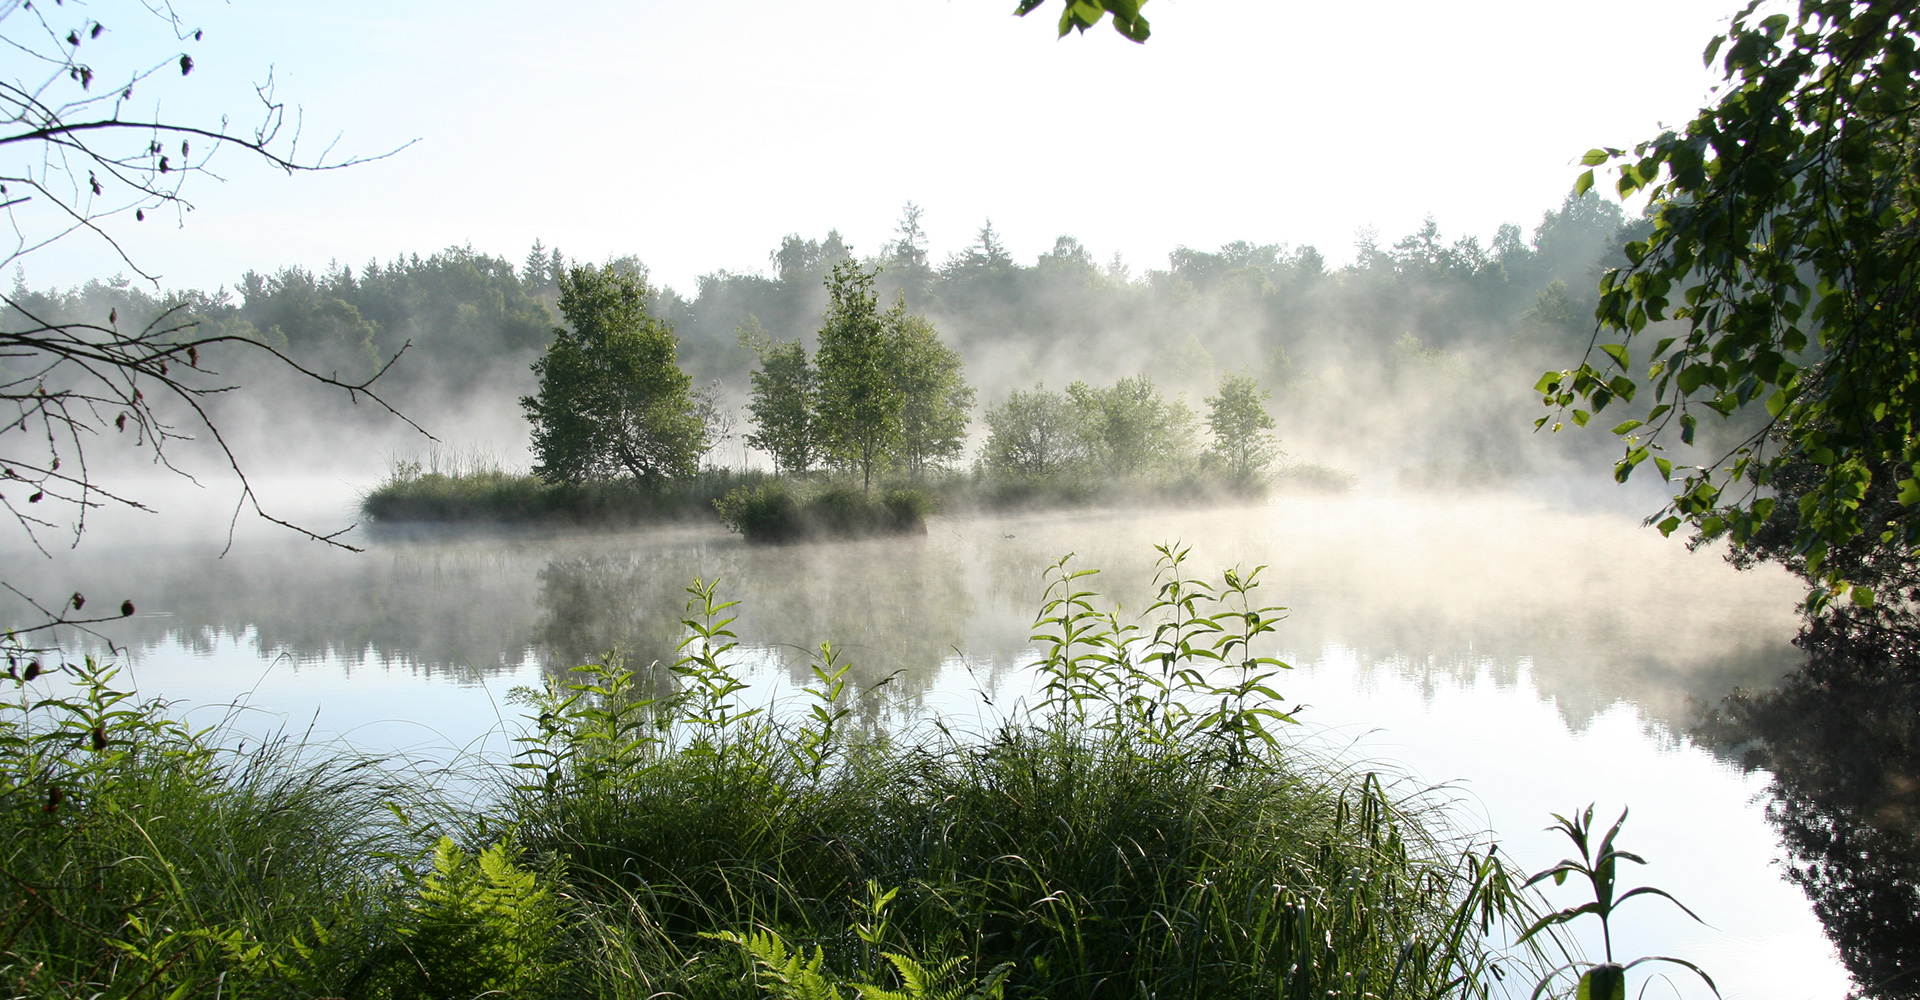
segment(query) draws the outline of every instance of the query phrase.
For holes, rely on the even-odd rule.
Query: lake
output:
[[[1233,508],[1058,512],[935,517],[924,537],[758,548],[705,524],[613,533],[377,532],[359,554],[249,530],[223,558],[217,541],[153,541],[120,531],[48,560],[14,545],[0,577],[34,594],[136,599],[138,614],[69,644],[103,655],[110,640],[140,692],[174,699],[190,718],[259,734],[281,727],[446,761],[511,751],[512,688],[613,650],[639,662],[673,655],[688,582],[719,577],[760,701],[786,698],[821,641],[842,650],[876,717],[936,712],[957,724],[983,726],[1031,693],[1031,629],[1047,567],[1066,555],[1125,610],[1148,603],[1157,543],[1184,544],[1194,576],[1263,564],[1261,596],[1289,609],[1273,648],[1291,667],[1275,683],[1301,721],[1285,736],[1308,751],[1376,765],[1453,802],[1458,826],[1493,831],[1517,866],[1535,871],[1565,855],[1549,816],[1593,804],[1608,819],[1632,807],[1621,842],[1651,862],[1625,877],[1667,888],[1711,924],[1701,927],[1655,899],[1628,903],[1615,930],[1617,954],[1679,954],[1709,969],[1726,997],[1837,997],[1849,982],[1805,895],[1782,877],[1782,850],[1766,815],[1766,780],[1688,736],[1696,711],[1737,687],[1767,687],[1796,666],[1798,582],[1774,567],[1736,573],[1714,552],[1691,553],[1621,511],[1498,493],[1413,497],[1368,493],[1284,498]],[[1705,995],[1698,983],[1673,978],[1680,996]]]

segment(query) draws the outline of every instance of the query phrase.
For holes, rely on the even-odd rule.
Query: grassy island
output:
[[[362,500],[363,513],[376,522],[542,523],[609,524],[717,516],[751,541],[770,542],[925,531],[925,517],[937,510],[1239,500],[1263,494],[1275,479],[1312,489],[1345,489],[1352,477],[1324,467],[1282,461],[1260,383],[1249,375],[1226,374],[1206,400],[1209,445],[1200,446],[1200,419],[1180,395],[1170,399],[1145,375],[1120,378],[1108,387],[1076,381],[1057,391],[1041,385],[1011,391],[984,412],[988,432],[969,473],[960,471],[976,390],[963,379],[959,355],[901,299],[883,312],[874,289],[877,272],[845,259],[826,275],[828,302],[811,356],[798,340],[776,342],[754,324],[742,328],[739,339],[759,356],[746,409],[754,429],[743,440],[772,459],[773,473],[728,471],[710,463],[716,444],[732,435],[732,417],[712,386],[698,391],[676,362],[673,330],[652,311],[655,294],[638,272],[618,267],[575,267],[558,277],[559,308],[568,321],[533,365],[539,391],[521,401],[531,426],[532,468],[513,472],[491,462],[402,462]]]

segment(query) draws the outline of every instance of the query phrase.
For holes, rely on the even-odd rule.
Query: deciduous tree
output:
[[[1213,436],[1212,452],[1222,462],[1230,476],[1242,482],[1251,482],[1264,475],[1277,452],[1271,432],[1276,423],[1263,404],[1270,394],[1261,389],[1257,380],[1249,376],[1229,373],[1220,380],[1218,394],[1205,399],[1209,407],[1208,424]]]
[[[1537,386],[1553,412],[1541,423],[1585,423],[1610,404],[1633,404],[1634,412],[1612,429],[1625,443],[1614,474],[1621,481],[1650,461],[1675,489],[1659,526],[1746,543],[1774,512],[1776,479],[1790,464],[1807,463],[1816,473],[1799,495],[1794,549],[1823,580],[1811,597],[1816,605],[1847,588],[1847,580],[1821,569],[1827,552],[1864,533],[1912,552],[1920,541],[1920,185],[1920,8],[1886,0],[1803,0],[1791,15],[1754,0],[1705,51],[1725,75],[1713,103],[1685,125],[1626,150],[1597,148],[1586,155],[1589,166],[1612,165],[1620,195],[1651,197],[1652,232],[1624,247],[1629,263],[1602,278],[1596,341],[1585,364],[1543,376]],[[1695,443],[1699,424],[1764,407],[1764,424],[1725,453],[1674,461],[1671,442]],[[1883,475],[1893,475],[1900,503],[1890,516],[1867,519],[1863,500]],[[1595,182],[1589,169],[1575,187]]]
[[[986,409],[985,418],[989,432],[983,455],[984,466],[998,475],[1037,478],[1055,477],[1079,466],[1084,456],[1083,438],[1079,432],[1073,404],[1066,396],[1037,384],[1030,391],[1013,390],[1001,405]]]
[[[837,263],[828,277],[829,307],[820,331],[817,357],[819,439],[827,455],[841,466],[859,471],[865,489],[870,490],[874,473],[881,469],[899,435],[902,400],[894,380],[893,341],[887,334],[885,320],[878,308],[874,283],[877,271],[868,271],[853,260]]]
[[[1194,459],[1194,413],[1181,401],[1168,402],[1158,391],[1149,375],[1120,378],[1112,387],[1096,388],[1079,381],[1066,388],[1089,456],[1105,474],[1124,478],[1150,473],[1177,474],[1188,470]]]
[[[706,430],[696,410],[690,376],[677,366],[673,330],[647,310],[651,293],[643,277],[630,268],[574,266],[561,278],[559,306],[570,327],[555,327],[553,343],[533,367],[539,381],[538,395],[521,399],[531,424],[536,474],[548,481],[575,483],[627,475],[650,487],[694,474],[705,449]]]
[[[932,324],[925,317],[907,312],[904,301],[898,301],[886,317],[895,392],[900,397],[899,432],[894,452],[916,482],[928,468],[942,466],[958,457],[963,450],[975,392],[965,381],[960,356],[940,339]]]
[[[747,444],[771,454],[777,472],[789,475],[805,475],[814,463],[817,449],[816,404],[816,374],[802,344],[797,341],[763,344],[760,349],[760,368],[750,375],[751,393],[748,409],[756,429],[747,438]]]

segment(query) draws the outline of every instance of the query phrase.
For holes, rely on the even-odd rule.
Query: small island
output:
[[[848,258],[833,265],[826,277],[827,304],[811,358],[801,340],[775,341],[750,316],[736,336],[758,359],[746,408],[753,427],[743,442],[771,457],[773,470],[729,469],[709,461],[719,445],[733,436],[734,418],[714,384],[699,390],[678,362],[674,329],[649,308],[655,294],[637,268],[579,264],[558,274],[559,308],[566,321],[533,366],[538,391],[520,401],[532,428],[533,468],[519,473],[486,461],[402,461],[362,500],[363,513],[376,522],[627,524],[714,516],[753,543],[925,532],[927,516],[940,510],[1136,503],[1192,503],[1262,496],[1281,461],[1265,391],[1252,375],[1228,373],[1206,399],[1208,445],[1199,444],[1198,417],[1181,396],[1169,400],[1149,375],[1122,377],[1104,388],[1076,380],[1060,392],[1039,384],[1012,391],[985,412],[986,438],[971,469],[961,469],[977,389],[966,381],[960,357],[898,293],[891,308],[880,309],[875,270]],[[1326,467],[1295,464],[1281,470],[1293,483],[1319,490],[1349,489],[1353,477]]]

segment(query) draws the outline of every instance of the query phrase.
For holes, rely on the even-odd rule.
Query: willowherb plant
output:
[[[1688,960],[1666,956],[1644,956],[1623,964],[1615,961],[1611,932],[1611,918],[1618,905],[1635,896],[1658,896],[1667,899],[1696,921],[1704,923],[1694,912],[1661,888],[1642,886],[1617,893],[1617,866],[1622,861],[1645,865],[1644,858],[1613,846],[1627,815],[1626,809],[1595,846],[1592,842],[1594,808],[1590,805],[1570,818],[1554,813],[1556,823],[1547,829],[1559,830],[1573,842],[1580,857],[1566,859],[1532,876],[1524,885],[1528,888],[1549,879],[1562,886],[1569,875],[1579,875],[1586,880],[1593,897],[1590,901],[1538,917],[1518,941],[1522,943],[1547,930],[1592,913],[1601,921],[1604,962],[1569,963],[1555,968],[1539,981],[1533,994],[1536,999],[1549,991],[1560,973],[1578,970],[1577,993],[1580,1000],[1626,1000],[1626,973],[1641,964],[1658,962],[1681,966],[1697,974],[1718,997],[1717,986],[1706,972]]]
[[[1142,617],[1148,625],[1122,621],[1117,609],[1101,610],[1093,603],[1097,595],[1080,583],[1098,571],[1071,569],[1071,554],[1051,566],[1032,640],[1041,646],[1042,659],[1034,666],[1043,679],[1042,719],[1090,727],[1118,738],[1164,748],[1199,738],[1222,745],[1231,760],[1244,760],[1253,744],[1274,745],[1270,724],[1296,721],[1278,706],[1282,698],[1269,681],[1289,664],[1255,652],[1256,641],[1276,628],[1286,608],[1256,603],[1254,596],[1262,566],[1245,573],[1228,569],[1216,585],[1185,574],[1186,546],[1157,545],[1156,596]]]

